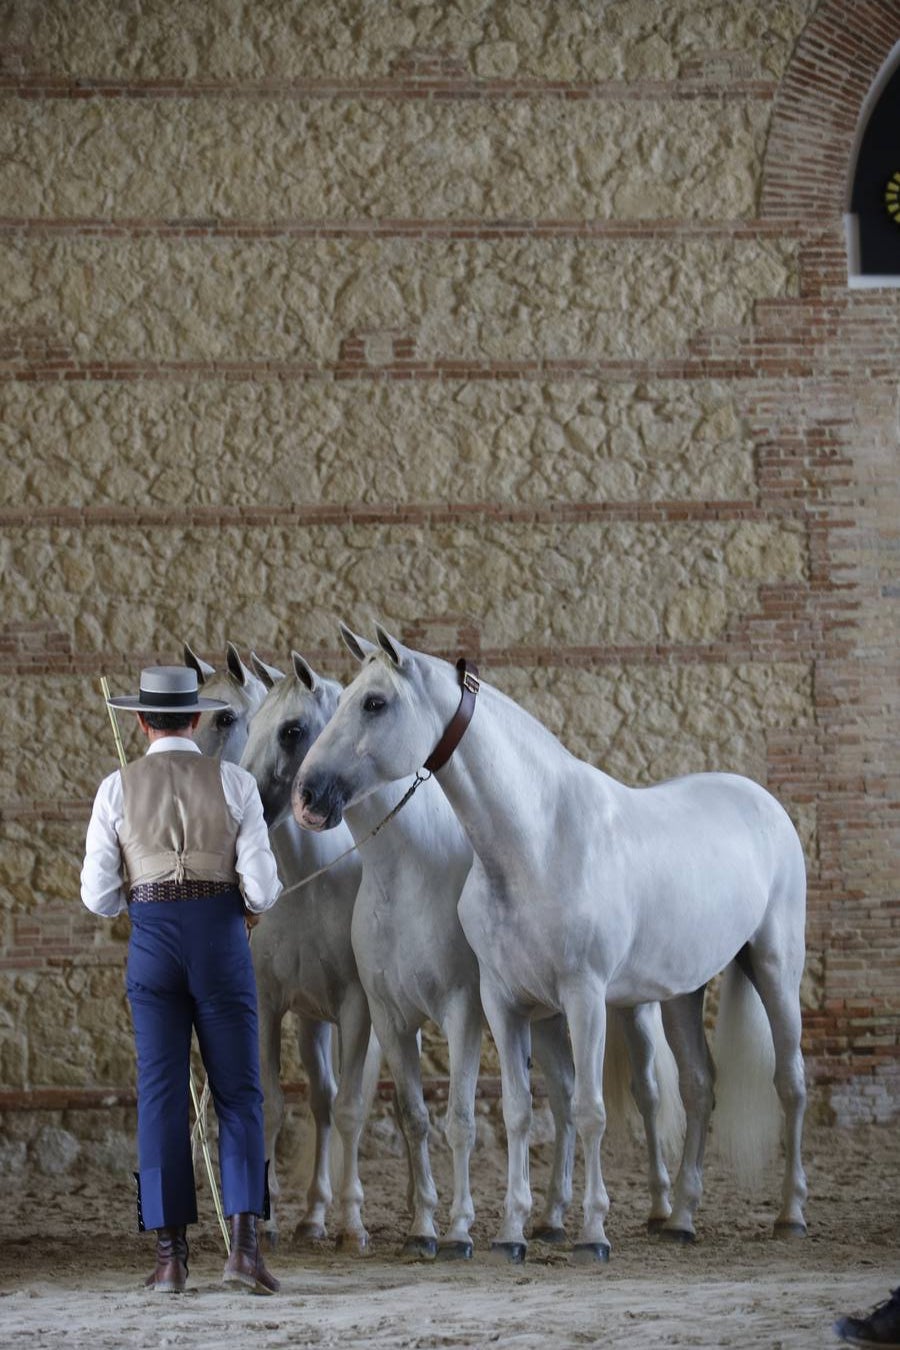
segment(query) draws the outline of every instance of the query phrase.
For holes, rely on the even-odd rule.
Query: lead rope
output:
[[[365,836],[322,867],[280,892],[279,898],[304,887],[318,877],[327,872],[338,863],[356,851],[380,832],[380,830],[396,817],[422,784],[433,776],[427,770],[424,775],[417,771],[413,782],[399,801],[383,819]]]

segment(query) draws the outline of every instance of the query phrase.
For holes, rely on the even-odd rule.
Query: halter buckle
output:
[[[477,695],[480,689],[480,681],[476,675],[469,670],[466,670],[463,675],[462,682],[462,687],[474,695]]]

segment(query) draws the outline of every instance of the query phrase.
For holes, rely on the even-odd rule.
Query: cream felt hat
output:
[[[157,666],[143,669],[140,678],[140,693],[136,695],[110,697],[107,701],[110,707],[138,712],[169,712],[189,715],[205,711],[224,710],[229,706],[226,702],[199,696],[197,675],[194,669],[184,666]]]

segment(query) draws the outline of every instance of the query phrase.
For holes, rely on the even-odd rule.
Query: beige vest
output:
[[[143,883],[192,880],[221,881],[225,887],[237,884],[235,862],[238,828],[226,804],[218,761],[192,751],[167,751],[143,757],[123,768],[124,817],[119,839],[129,889]]]

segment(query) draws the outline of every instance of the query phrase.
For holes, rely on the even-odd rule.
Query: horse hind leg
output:
[[[534,1056],[544,1076],[549,1104],[555,1125],[554,1158],[543,1212],[532,1228],[532,1240],[558,1246],[566,1241],[565,1218],[572,1199],[572,1181],[576,1135],[572,1106],[574,1087],[574,1066],[565,1018],[560,1016],[532,1022],[532,1040]]]
[[[803,1208],[807,1197],[807,1182],[802,1163],[802,1138],[806,1101],[805,1071],[801,1047],[801,1011],[799,989],[802,960],[788,961],[783,944],[780,948],[770,945],[763,951],[758,937],[749,950],[750,977],[759,994],[769,1022],[775,1054],[774,1084],[784,1115],[785,1165],[782,1190],[782,1204],[774,1226],[775,1237],[804,1237],[807,1231]]]
[[[364,1089],[365,1068],[371,1033],[371,1023],[367,1001],[361,986],[357,986],[346,995],[339,1014],[340,1050],[340,1075],[334,1106],[334,1122],[342,1144],[342,1171],[340,1187],[340,1215],[338,1227],[337,1244],[340,1249],[355,1254],[365,1254],[370,1240],[362,1219],[363,1190],[359,1172],[359,1144],[368,1105]]]
[[[396,1019],[373,997],[370,1001],[373,1023],[393,1081],[398,1121],[405,1144],[408,1167],[407,1199],[409,1212],[409,1228],[399,1254],[406,1261],[433,1260],[437,1254],[438,1244],[434,1215],[437,1203],[437,1193],[431,1170],[428,1144],[429,1117],[422,1090],[419,1039],[416,1030],[397,1025]]]
[[[678,1071],[679,1088],[685,1112],[685,1128],[682,1158],[673,1193],[671,1214],[658,1231],[660,1238],[685,1243],[695,1241],[695,1217],[702,1195],[704,1154],[714,1099],[714,1070],[706,1039],[703,1022],[704,987],[690,994],[679,996],[661,1005],[665,1034],[674,1055]]]
[[[503,1117],[507,1140],[507,1186],[501,1225],[491,1243],[492,1257],[518,1263],[525,1259],[527,1244],[524,1231],[532,1206],[529,1170],[528,1137],[532,1113],[532,1103],[529,1067],[531,1044],[530,1021],[509,1006],[502,991],[496,988],[492,981],[486,981],[482,972],[482,1002],[500,1059]]]
[[[475,1095],[479,1070],[482,1033],[481,1005],[476,990],[467,990],[463,995],[452,1000],[443,1019],[448,1043],[450,1076],[446,1123],[446,1132],[453,1159],[453,1194],[449,1225],[438,1249],[438,1257],[442,1260],[471,1259],[474,1250],[470,1232],[475,1213],[470,1187],[469,1164],[476,1137],[475,1114]]]
[[[661,1123],[664,1082],[657,1060],[669,1051],[664,1042],[658,1004],[641,1004],[634,1007],[610,1010],[607,1044],[606,1062],[608,1066],[617,1058],[611,1053],[613,1037],[620,1031],[624,1039],[630,1066],[630,1090],[643,1122],[648,1159],[648,1187],[650,1195],[650,1209],[647,1224],[649,1233],[656,1233],[665,1225],[671,1213],[670,1180],[665,1161]],[[617,1095],[607,1083],[603,1091],[611,1111]],[[674,1113],[669,1109],[665,1114],[667,1121]]]
[[[280,1083],[282,1009],[271,1006],[269,1002],[260,998],[258,1011],[260,1060],[260,1076],[264,1099],[264,1131],[266,1154],[269,1163],[268,1178],[270,1205],[270,1216],[259,1226],[270,1248],[276,1248],[278,1241],[278,1203],[280,1199],[280,1185],[276,1170],[276,1145],[284,1120],[284,1096]]]
[[[336,1090],[331,1064],[332,1027],[329,1023],[299,1019],[298,1040],[300,1055],[309,1082],[309,1103],[314,1125],[315,1143],[313,1169],[307,1193],[305,1213],[295,1231],[295,1240],[305,1243],[318,1243],[326,1238],[326,1213],[332,1199],[329,1159],[332,1124],[332,1113]]]

